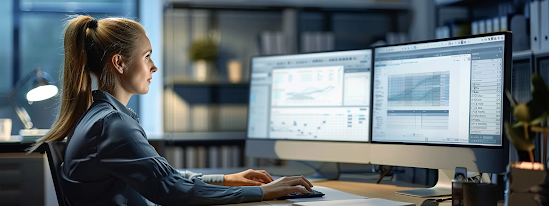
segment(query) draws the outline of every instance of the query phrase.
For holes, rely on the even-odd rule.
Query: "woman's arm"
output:
[[[148,142],[142,129],[131,117],[117,112],[111,114],[104,118],[103,127],[101,137],[97,138],[97,158],[100,166],[112,175],[126,183],[152,202],[163,205],[203,205],[222,204],[261,201],[263,197],[263,190],[259,187],[227,187],[207,184],[198,178],[191,177],[191,179],[184,178],[179,172],[169,165],[165,158],[159,156],[155,150]]]

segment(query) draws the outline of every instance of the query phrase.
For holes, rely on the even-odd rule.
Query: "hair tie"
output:
[[[98,24],[97,20],[93,19],[93,20],[89,22],[87,27],[91,29],[95,29],[98,25]]]

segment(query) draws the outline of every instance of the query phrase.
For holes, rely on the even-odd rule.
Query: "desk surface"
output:
[[[394,201],[415,203],[418,206],[420,206],[426,198],[415,197],[396,194],[396,191],[415,189],[422,189],[418,185],[407,183],[392,182],[388,180],[384,180],[380,183],[388,183],[386,184],[376,184],[375,181],[379,175],[375,174],[359,175],[350,175],[342,174],[340,180],[320,181],[311,182],[314,185],[323,186],[351,194],[358,195],[370,198],[380,198]],[[299,174],[299,172],[306,172],[311,169],[299,164],[291,167],[277,167],[255,168],[258,169],[263,169],[273,174],[277,174],[288,175],[292,173],[295,174]],[[233,168],[213,169],[188,169],[191,171],[206,174],[229,174],[242,171],[246,168]],[[451,206],[451,200],[450,200],[439,203],[440,206]],[[436,197],[437,199],[450,197],[446,196],[444,197]],[[354,178],[357,176],[363,176],[363,178]],[[249,206],[254,204],[245,204]]]
[[[363,196],[370,198],[379,198],[396,201],[414,203],[418,206],[420,206],[426,198],[415,197],[395,194],[396,191],[414,189],[418,189],[420,188],[408,187],[404,187],[392,185],[369,183],[352,182],[342,181],[323,181],[321,182],[314,182],[313,185],[315,185],[327,187],[341,191],[352,194]],[[451,201],[450,200],[439,203],[440,206],[451,205]],[[445,197],[436,197],[439,198],[447,198]]]

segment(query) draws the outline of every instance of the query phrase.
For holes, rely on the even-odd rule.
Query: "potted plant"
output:
[[[215,73],[215,69],[214,65],[218,54],[218,50],[216,42],[212,38],[206,37],[208,38],[203,38],[195,40],[192,44],[189,51],[189,58],[193,61],[195,78],[199,81],[204,81],[209,80],[214,77]]]
[[[510,142],[515,146],[519,155],[519,162],[512,162],[508,165],[507,172],[507,192],[505,196],[505,205],[549,205],[547,201],[548,184],[546,160],[547,152],[547,133],[549,133],[549,127],[547,119],[549,116],[549,89],[539,74],[533,74],[531,82],[532,90],[532,100],[526,103],[517,103],[507,90],[506,95],[512,106],[512,113],[517,121],[512,125],[507,121],[504,123],[505,133]],[[534,140],[539,132],[543,135],[544,154],[542,154],[541,163],[535,161],[533,152],[535,148]]]

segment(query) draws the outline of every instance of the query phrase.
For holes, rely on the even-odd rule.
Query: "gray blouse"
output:
[[[166,159],[160,156],[147,140],[136,113],[128,109],[115,98],[107,92],[96,90],[93,94],[93,104],[80,120],[75,129],[68,137],[68,144],[62,169],[62,188],[68,200],[72,206],[86,205],[129,205],[134,206],[149,205],[150,202],[162,205],[202,205],[223,204],[261,201],[263,197],[263,190],[259,187],[250,186],[240,187],[232,187],[220,186],[223,182],[223,175],[204,175],[187,171],[178,171],[168,164]]]

